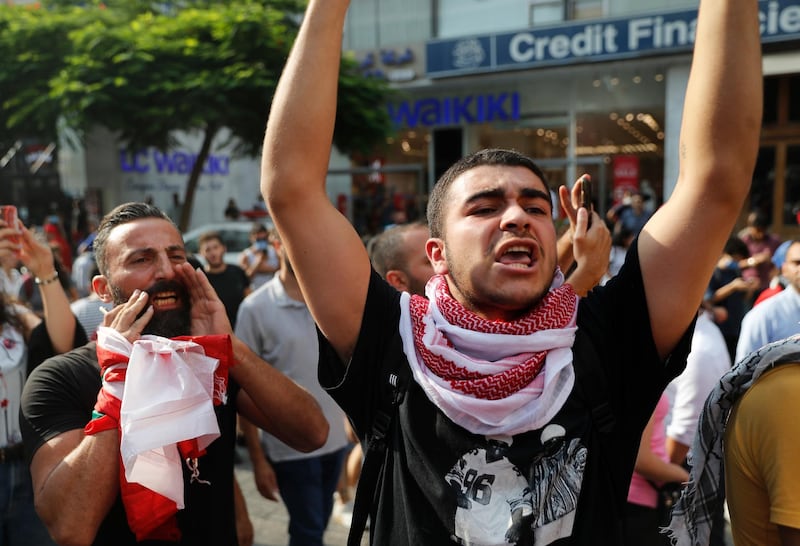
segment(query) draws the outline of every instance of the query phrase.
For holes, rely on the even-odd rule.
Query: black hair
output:
[[[95,257],[101,275],[108,275],[108,265],[106,261],[106,247],[111,231],[116,227],[137,220],[145,218],[156,218],[166,220],[178,229],[168,215],[158,208],[151,204],[139,202],[131,202],[118,205],[103,217],[98,227],[96,236],[93,245]]]
[[[443,220],[446,201],[448,191],[453,181],[465,172],[477,167],[486,165],[491,166],[517,166],[527,168],[540,178],[547,189],[546,178],[542,170],[528,157],[514,150],[502,149],[484,149],[469,155],[457,161],[443,173],[431,191],[427,208],[427,218],[432,237],[440,238],[443,233]]]

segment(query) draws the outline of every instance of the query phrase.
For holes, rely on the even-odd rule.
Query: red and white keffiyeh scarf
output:
[[[512,435],[541,428],[553,417],[564,404],[574,384],[571,349],[575,335],[578,297],[570,285],[564,283],[563,274],[558,270],[549,292],[537,306],[519,320],[508,322],[486,320],[466,309],[451,296],[445,277],[438,275],[431,278],[426,287],[426,298],[405,293],[401,297],[400,329],[404,350],[415,378],[432,402],[442,410],[452,421],[473,433],[485,435]]]
[[[231,339],[227,335],[168,338],[145,335],[131,345],[118,331],[103,326],[98,330],[97,353],[104,383],[95,408],[104,416],[89,423],[86,428],[88,435],[117,425],[120,431],[120,480],[121,494],[129,525],[139,541],[147,539],[178,541],[181,536],[175,518],[177,511],[184,508],[184,485],[182,467],[183,460],[192,472],[191,481],[202,481],[199,476],[198,458],[205,454],[205,450],[220,434],[213,406],[224,403],[227,395],[228,368],[233,364]]]

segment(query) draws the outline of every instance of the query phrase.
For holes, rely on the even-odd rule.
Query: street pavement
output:
[[[271,501],[261,497],[256,488],[248,454],[244,448],[237,447],[241,461],[235,465],[235,472],[247,504],[249,514],[254,527],[255,540],[253,546],[288,546],[288,515],[283,504]],[[331,518],[324,538],[325,546],[346,546],[348,529]],[[365,531],[362,545],[368,545],[368,531]]]

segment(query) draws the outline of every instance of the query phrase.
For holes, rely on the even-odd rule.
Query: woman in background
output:
[[[53,355],[73,349],[76,340],[77,322],[71,312],[67,296],[58,280],[53,255],[49,247],[21,224],[11,227],[0,219],[0,257],[16,256],[34,277],[43,302],[45,320],[25,306],[15,303],[13,298],[4,292],[0,293],[0,514],[0,534],[4,537],[3,544],[9,546],[29,545],[36,546],[54,544],[34,509],[32,482],[22,443],[19,421],[19,412],[22,389],[29,372],[29,349],[33,332],[38,331],[45,337]],[[20,243],[10,240],[10,235],[19,235]]]

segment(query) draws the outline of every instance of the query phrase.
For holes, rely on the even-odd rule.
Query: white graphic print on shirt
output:
[[[586,461],[586,450],[577,438],[565,442],[565,429],[559,425],[551,424],[544,428],[541,435],[543,450],[531,464],[528,479],[506,456],[512,442],[512,438],[488,438],[485,446],[475,448],[464,454],[447,474],[445,480],[456,491],[457,497],[453,539],[464,546],[501,546],[507,544],[548,544],[571,535]]]

